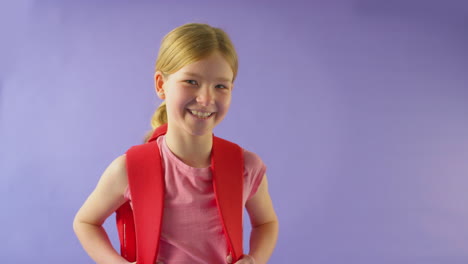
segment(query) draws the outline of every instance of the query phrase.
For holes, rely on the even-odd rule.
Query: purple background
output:
[[[234,141],[260,155],[267,165],[271,193],[280,222],[279,242],[270,263],[371,264],[451,264],[468,262],[468,7],[467,1],[313,1],[307,4],[296,1],[196,1],[139,1],[10,1],[0,3],[0,171],[1,227],[0,258],[2,263],[92,263],[77,241],[72,229],[73,217],[109,163],[131,146],[140,143],[155,107],[160,103],[153,90],[152,77],[156,56],[162,37],[173,28],[188,22],[204,22],[224,28],[232,38],[240,56],[240,67],[231,109],[226,119],[215,131],[217,135]],[[113,216],[105,223],[116,246],[114,221]]]

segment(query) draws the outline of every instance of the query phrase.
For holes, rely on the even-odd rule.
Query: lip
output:
[[[203,113],[215,113],[215,111],[210,111],[199,109],[201,110],[195,109],[186,109],[190,111],[195,111]]]
[[[199,120],[207,120],[212,118],[217,113],[215,112],[204,111],[189,109],[187,109],[187,112],[193,117]],[[201,118],[191,113],[193,112],[190,111],[195,111],[203,113],[211,113],[211,115],[205,118]]]

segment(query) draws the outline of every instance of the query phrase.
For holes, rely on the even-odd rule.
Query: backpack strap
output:
[[[242,148],[233,143],[217,137],[213,137],[213,147],[211,159],[212,166],[213,184],[219,213],[222,221],[223,227],[231,255],[234,263],[242,257],[243,251],[243,221],[242,217],[243,209],[243,178],[244,164]]]
[[[134,224],[133,212],[129,201],[125,202],[120,208],[116,210],[116,222],[120,243],[120,248],[121,256],[124,257],[127,261],[134,262],[136,261],[136,244]]]
[[[164,203],[164,172],[162,168],[160,153],[156,141],[151,142],[130,148],[127,152],[127,167],[129,178],[129,185],[132,196],[133,213],[135,225],[136,251],[136,257],[137,263],[144,264],[154,264],[159,247],[159,240],[161,232]]]
[[[127,169],[129,185],[132,198],[133,212],[128,201],[116,211],[117,224],[121,247],[121,255],[129,261],[144,264],[154,263],[159,249],[159,240],[161,233],[164,203],[164,172],[162,168],[160,152],[156,140],[160,136],[165,134],[167,130],[167,124],[157,128],[150,139],[148,143],[132,147],[127,152]],[[237,145],[213,135],[213,146],[211,158],[211,169],[217,206],[230,253],[234,261],[239,260],[243,253],[243,231],[242,227],[243,199],[243,150]]]
[[[129,201],[121,206],[116,212],[116,217],[117,225],[121,247],[121,255],[129,261],[137,261],[139,264],[154,263],[159,249],[159,240],[161,232],[163,214],[165,185],[164,180],[164,175],[159,148],[155,139],[159,136],[165,134],[167,130],[167,124],[155,130],[152,137],[148,143],[143,144],[131,147],[126,153],[126,161],[129,187],[132,195],[132,200],[133,212]]]

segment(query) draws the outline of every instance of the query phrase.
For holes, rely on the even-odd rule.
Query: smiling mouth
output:
[[[216,112],[202,112],[188,109],[188,111],[191,115],[196,117],[200,119],[207,119],[211,117]]]

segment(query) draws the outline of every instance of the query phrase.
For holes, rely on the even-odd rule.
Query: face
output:
[[[233,71],[222,55],[216,52],[204,59],[185,66],[178,71],[165,77],[159,71],[155,75],[156,87],[159,97],[166,100],[169,129],[175,128],[178,131],[195,136],[200,136],[212,133],[213,128],[223,120],[230,106],[231,98]]]

